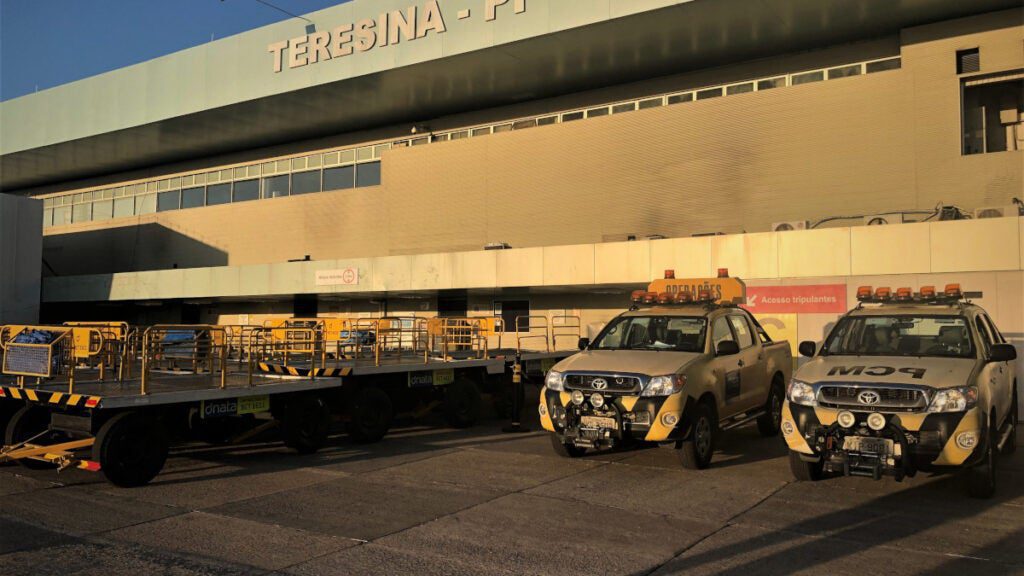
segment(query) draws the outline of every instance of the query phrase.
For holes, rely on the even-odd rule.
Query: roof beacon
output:
[[[664,272],[664,279],[675,279],[675,273],[674,269],[666,269]]]

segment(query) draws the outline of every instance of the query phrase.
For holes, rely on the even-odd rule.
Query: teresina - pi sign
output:
[[[357,52],[366,52],[375,48],[398,44],[402,41],[412,41],[426,37],[429,33],[441,34],[447,31],[444,15],[437,0],[432,0],[419,5],[412,5],[404,10],[395,10],[381,14],[376,18],[368,18],[336,27],[328,31],[318,31],[268,45],[268,51],[272,56],[273,72],[280,72],[285,68],[295,68],[352,55]],[[494,21],[497,17],[501,6],[509,4],[509,0],[484,0],[484,21]],[[517,15],[526,11],[526,0],[511,0],[513,10]],[[460,20],[472,17],[471,8],[458,11],[456,18]]]

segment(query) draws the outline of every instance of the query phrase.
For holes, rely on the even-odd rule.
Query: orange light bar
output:
[[[879,300],[887,300],[891,298],[892,293],[891,288],[887,287],[878,287],[875,292],[875,298]]]
[[[698,293],[698,301],[709,301],[713,299],[710,289],[700,289]]]
[[[954,283],[952,284],[946,284],[944,293],[946,297],[954,298],[958,298],[962,297],[961,287],[959,283]]]
[[[687,291],[683,291],[675,294],[675,303],[689,303],[693,301],[693,296],[691,292]]]
[[[658,297],[658,293],[654,292],[645,292],[643,299],[643,304],[652,304],[656,303]]]
[[[870,299],[872,295],[873,290],[871,286],[860,286],[857,291],[857,299],[861,301]]]
[[[896,295],[896,300],[901,301],[909,301],[912,297],[912,292],[911,288],[907,287],[901,287],[897,288]]]
[[[922,286],[920,289],[920,296],[925,299],[931,299],[935,298],[936,294],[934,286]]]
[[[729,276],[728,268],[719,268],[717,272],[718,276],[718,278],[728,278]]]
[[[667,292],[663,292],[658,294],[657,303],[660,304],[667,304],[671,303],[673,299],[672,294]]]
[[[675,273],[674,269],[666,269],[664,272],[664,279],[675,279]]]
[[[631,301],[634,303],[640,303],[643,301],[646,291],[644,290],[634,290],[631,294]]]

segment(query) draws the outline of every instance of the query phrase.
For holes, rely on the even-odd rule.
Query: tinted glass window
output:
[[[126,217],[134,215],[135,203],[135,199],[132,197],[127,197],[123,198],[114,199],[114,212],[113,216],[116,218],[122,217]]]
[[[218,184],[207,187],[206,204],[211,206],[229,203],[231,202],[231,184]]]
[[[253,180],[237,181],[233,184],[233,202],[241,202],[259,199],[259,181],[254,179]]]
[[[323,179],[323,187],[325,191],[333,190],[348,189],[354,187],[355,177],[355,166],[349,166],[335,167],[324,170]]]
[[[822,351],[823,355],[889,356],[968,357],[974,357],[970,327],[966,318],[953,316],[880,315],[843,318],[831,332]]]
[[[356,176],[356,187],[376,186],[381,184],[381,167],[380,162],[372,162],[357,165]]]
[[[321,178],[319,169],[311,171],[301,172],[292,174],[292,195],[320,192],[321,188]]]
[[[289,192],[289,175],[282,175],[280,176],[269,177],[263,179],[263,198],[269,198],[287,196]]]
[[[193,188],[188,188],[181,191],[181,209],[190,208],[201,207],[205,205],[205,188],[201,187],[195,187]]]
[[[994,343],[1005,343],[1006,341],[1002,334],[987,315],[983,314],[981,317],[988,328],[991,335]]]
[[[993,339],[987,328],[979,315],[975,320],[978,331],[981,338],[983,347],[986,354],[988,354],[992,344],[994,343]]]
[[[736,335],[737,342],[742,350],[753,345],[754,343],[753,335],[745,318],[738,316],[729,316],[728,318]]]
[[[702,352],[704,347],[705,319],[700,317],[646,316],[618,317],[612,321],[595,340],[593,347],[597,349],[662,350],[669,351]]]
[[[103,201],[98,201],[93,203],[93,219],[98,220],[109,219],[113,217],[113,200],[107,200]]]
[[[162,192],[157,195],[157,202],[156,211],[159,212],[179,209],[180,205],[180,191],[176,190],[174,191]]]
[[[92,220],[92,206],[91,202],[86,204],[73,205],[72,216],[73,222],[84,222]]]
[[[734,340],[732,333],[725,317],[720,317],[713,323],[712,338],[712,343],[713,349],[716,349],[721,342]]]

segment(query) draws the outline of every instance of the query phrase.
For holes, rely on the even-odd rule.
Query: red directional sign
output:
[[[745,308],[754,313],[843,313],[847,311],[847,287],[843,284],[827,284],[823,285],[761,286],[748,286]]]

